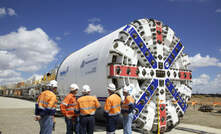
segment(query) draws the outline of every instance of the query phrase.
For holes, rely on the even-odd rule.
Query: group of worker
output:
[[[77,84],[74,83],[69,86],[70,92],[64,99],[60,105],[61,112],[65,116],[66,130],[66,134],[73,134],[74,131],[77,134],[93,134],[94,129],[95,125],[95,113],[97,109],[102,108],[98,100],[95,96],[90,96],[91,90],[87,84],[82,87],[82,95],[77,100],[76,95],[80,89]],[[104,116],[106,119],[106,128],[107,134],[114,134],[117,127],[117,123],[121,112],[123,116],[123,128],[124,134],[132,134],[132,125],[134,104],[134,100],[130,93],[134,85],[125,86],[123,89],[124,100],[122,100],[120,95],[117,91],[116,93],[116,89],[115,84],[111,83],[107,86],[107,90],[109,95],[106,100],[104,106]],[[40,127],[40,134],[52,134],[53,129],[54,117],[56,110],[56,102],[57,104],[56,96],[54,93],[57,87],[57,82],[54,80],[48,84],[48,88],[43,92],[39,96],[36,104],[35,113],[35,121],[39,121]]]

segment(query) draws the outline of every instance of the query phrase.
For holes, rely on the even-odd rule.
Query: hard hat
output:
[[[115,85],[112,83],[110,83],[107,88],[108,90],[115,91],[116,89]]]
[[[128,86],[126,86],[123,88],[123,92],[129,93],[131,88]]]
[[[129,86],[132,90],[134,88],[134,84],[129,84]]]
[[[74,91],[79,89],[78,85],[74,83],[72,84],[71,84],[69,88],[71,90],[69,91]]]
[[[57,81],[56,80],[52,80],[46,85],[52,87],[57,87]]]
[[[129,86],[125,86],[123,90],[123,92],[126,92],[130,94],[132,91],[134,87],[134,85],[133,84],[129,84]]]
[[[87,85],[85,85],[82,87],[83,89],[82,91],[83,93],[91,91],[90,87]]]

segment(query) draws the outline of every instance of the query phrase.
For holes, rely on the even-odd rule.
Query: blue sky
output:
[[[61,63],[63,59],[72,52],[83,47],[89,43],[94,41],[115,30],[124,25],[129,23],[134,20],[144,18],[153,18],[159,20],[168,25],[172,28],[180,39],[185,47],[185,51],[191,58],[193,71],[193,87],[201,92],[208,91],[207,88],[213,87],[211,92],[217,92],[221,93],[221,79],[221,53],[221,0],[139,0],[135,1],[125,0],[108,0],[110,1],[99,0],[90,1],[58,0],[0,0],[0,55],[7,58],[0,58],[1,64],[0,71],[3,75],[0,75],[0,84],[16,81],[29,78],[34,74],[42,74],[53,68],[57,64]],[[36,57],[30,59],[22,53],[21,48],[28,51],[30,56],[36,55]],[[40,61],[36,58],[43,52],[47,58],[39,56],[45,61]],[[38,42],[38,38],[43,38],[45,41]],[[7,42],[12,45],[6,46],[4,43]],[[36,43],[40,44],[39,47],[34,47]],[[40,47],[46,43],[47,47]],[[12,61],[17,58],[19,61]],[[51,55],[50,51],[55,51]],[[11,61],[9,65],[7,60]],[[25,35],[29,36],[28,40]]]

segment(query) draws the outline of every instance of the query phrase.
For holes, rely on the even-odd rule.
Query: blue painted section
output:
[[[150,64],[151,64],[151,61],[154,61],[154,63],[155,64],[151,65],[155,70],[157,67],[157,63],[155,59],[152,54],[151,54],[149,50],[146,46],[145,44],[146,44],[139,35],[134,28],[129,26],[128,24],[124,29],[125,33],[126,32],[129,30],[129,32],[128,32],[133,39],[137,45],[138,47],[141,51]],[[142,43],[143,45],[142,49],[139,44]],[[146,54],[144,53],[148,52],[148,56],[146,56]],[[136,37],[132,36],[135,35],[136,35]],[[130,28],[130,30],[128,29]]]
[[[131,27],[128,25],[122,30],[127,31],[128,27],[129,28]]]
[[[179,42],[178,42],[174,49],[173,48],[172,52],[165,61],[164,64],[165,69],[169,69],[169,68],[172,64],[175,59],[179,54],[181,50],[183,47],[183,45]],[[171,62],[169,62],[169,59],[171,59]],[[174,55],[174,59],[173,56],[172,55]],[[177,53],[176,51],[177,48]],[[169,64],[166,64],[167,63]]]
[[[172,83],[172,81],[171,83],[169,79],[166,79],[165,82],[165,84],[168,89],[176,101],[179,100],[178,103],[181,108],[183,111],[184,112],[185,112],[187,108],[187,104],[183,101],[185,100],[182,100],[181,96],[178,94],[176,90],[175,89],[173,94],[172,91],[173,88],[174,90],[174,87]],[[170,84],[171,85],[167,85],[168,81]],[[182,106],[182,103],[184,103],[184,106]]]
[[[137,102],[137,105],[136,103],[135,108],[136,108],[140,111],[138,113],[134,115],[134,119],[135,121],[138,117],[140,113],[143,109],[146,104],[152,97],[158,86],[158,80],[156,79],[154,79],[146,90],[148,90],[150,92],[150,96],[147,96],[146,92],[143,93],[143,94]],[[140,104],[141,100],[142,100],[146,101],[142,104],[144,105]],[[154,89],[152,90],[151,91],[151,86],[154,86]]]

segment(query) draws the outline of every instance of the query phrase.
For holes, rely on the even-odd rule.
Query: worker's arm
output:
[[[129,106],[128,104],[129,108],[129,112],[128,110],[129,113],[133,112],[134,108],[135,110],[135,105],[134,100],[131,96],[129,99]]]
[[[48,103],[48,107],[46,109],[49,115],[54,115],[56,111],[56,104],[57,100],[55,95],[51,97]]]
[[[38,99],[35,105],[35,119],[33,120],[37,121],[41,119],[40,113],[39,104],[38,106],[39,96]]]
[[[76,113],[74,114],[80,114],[80,108],[79,101],[77,99],[77,104],[76,104],[74,112]]]
[[[67,95],[60,105],[60,107],[61,111],[64,116],[66,115],[66,107],[67,107],[70,100],[70,99]]]
[[[100,104],[97,98],[95,98],[95,105],[97,109],[99,109],[101,105]]]
[[[104,116],[107,117],[109,112],[111,109],[111,103],[109,99],[106,99],[106,101],[104,107]]]
[[[35,115],[40,115],[39,103],[38,105],[38,103],[41,96],[41,94],[38,98],[38,99],[35,105]]]
[[[129,104],[129,112],[128,110],[129,113],[133,112],[134,108],[135,110],[135,105],[133,104]]]

